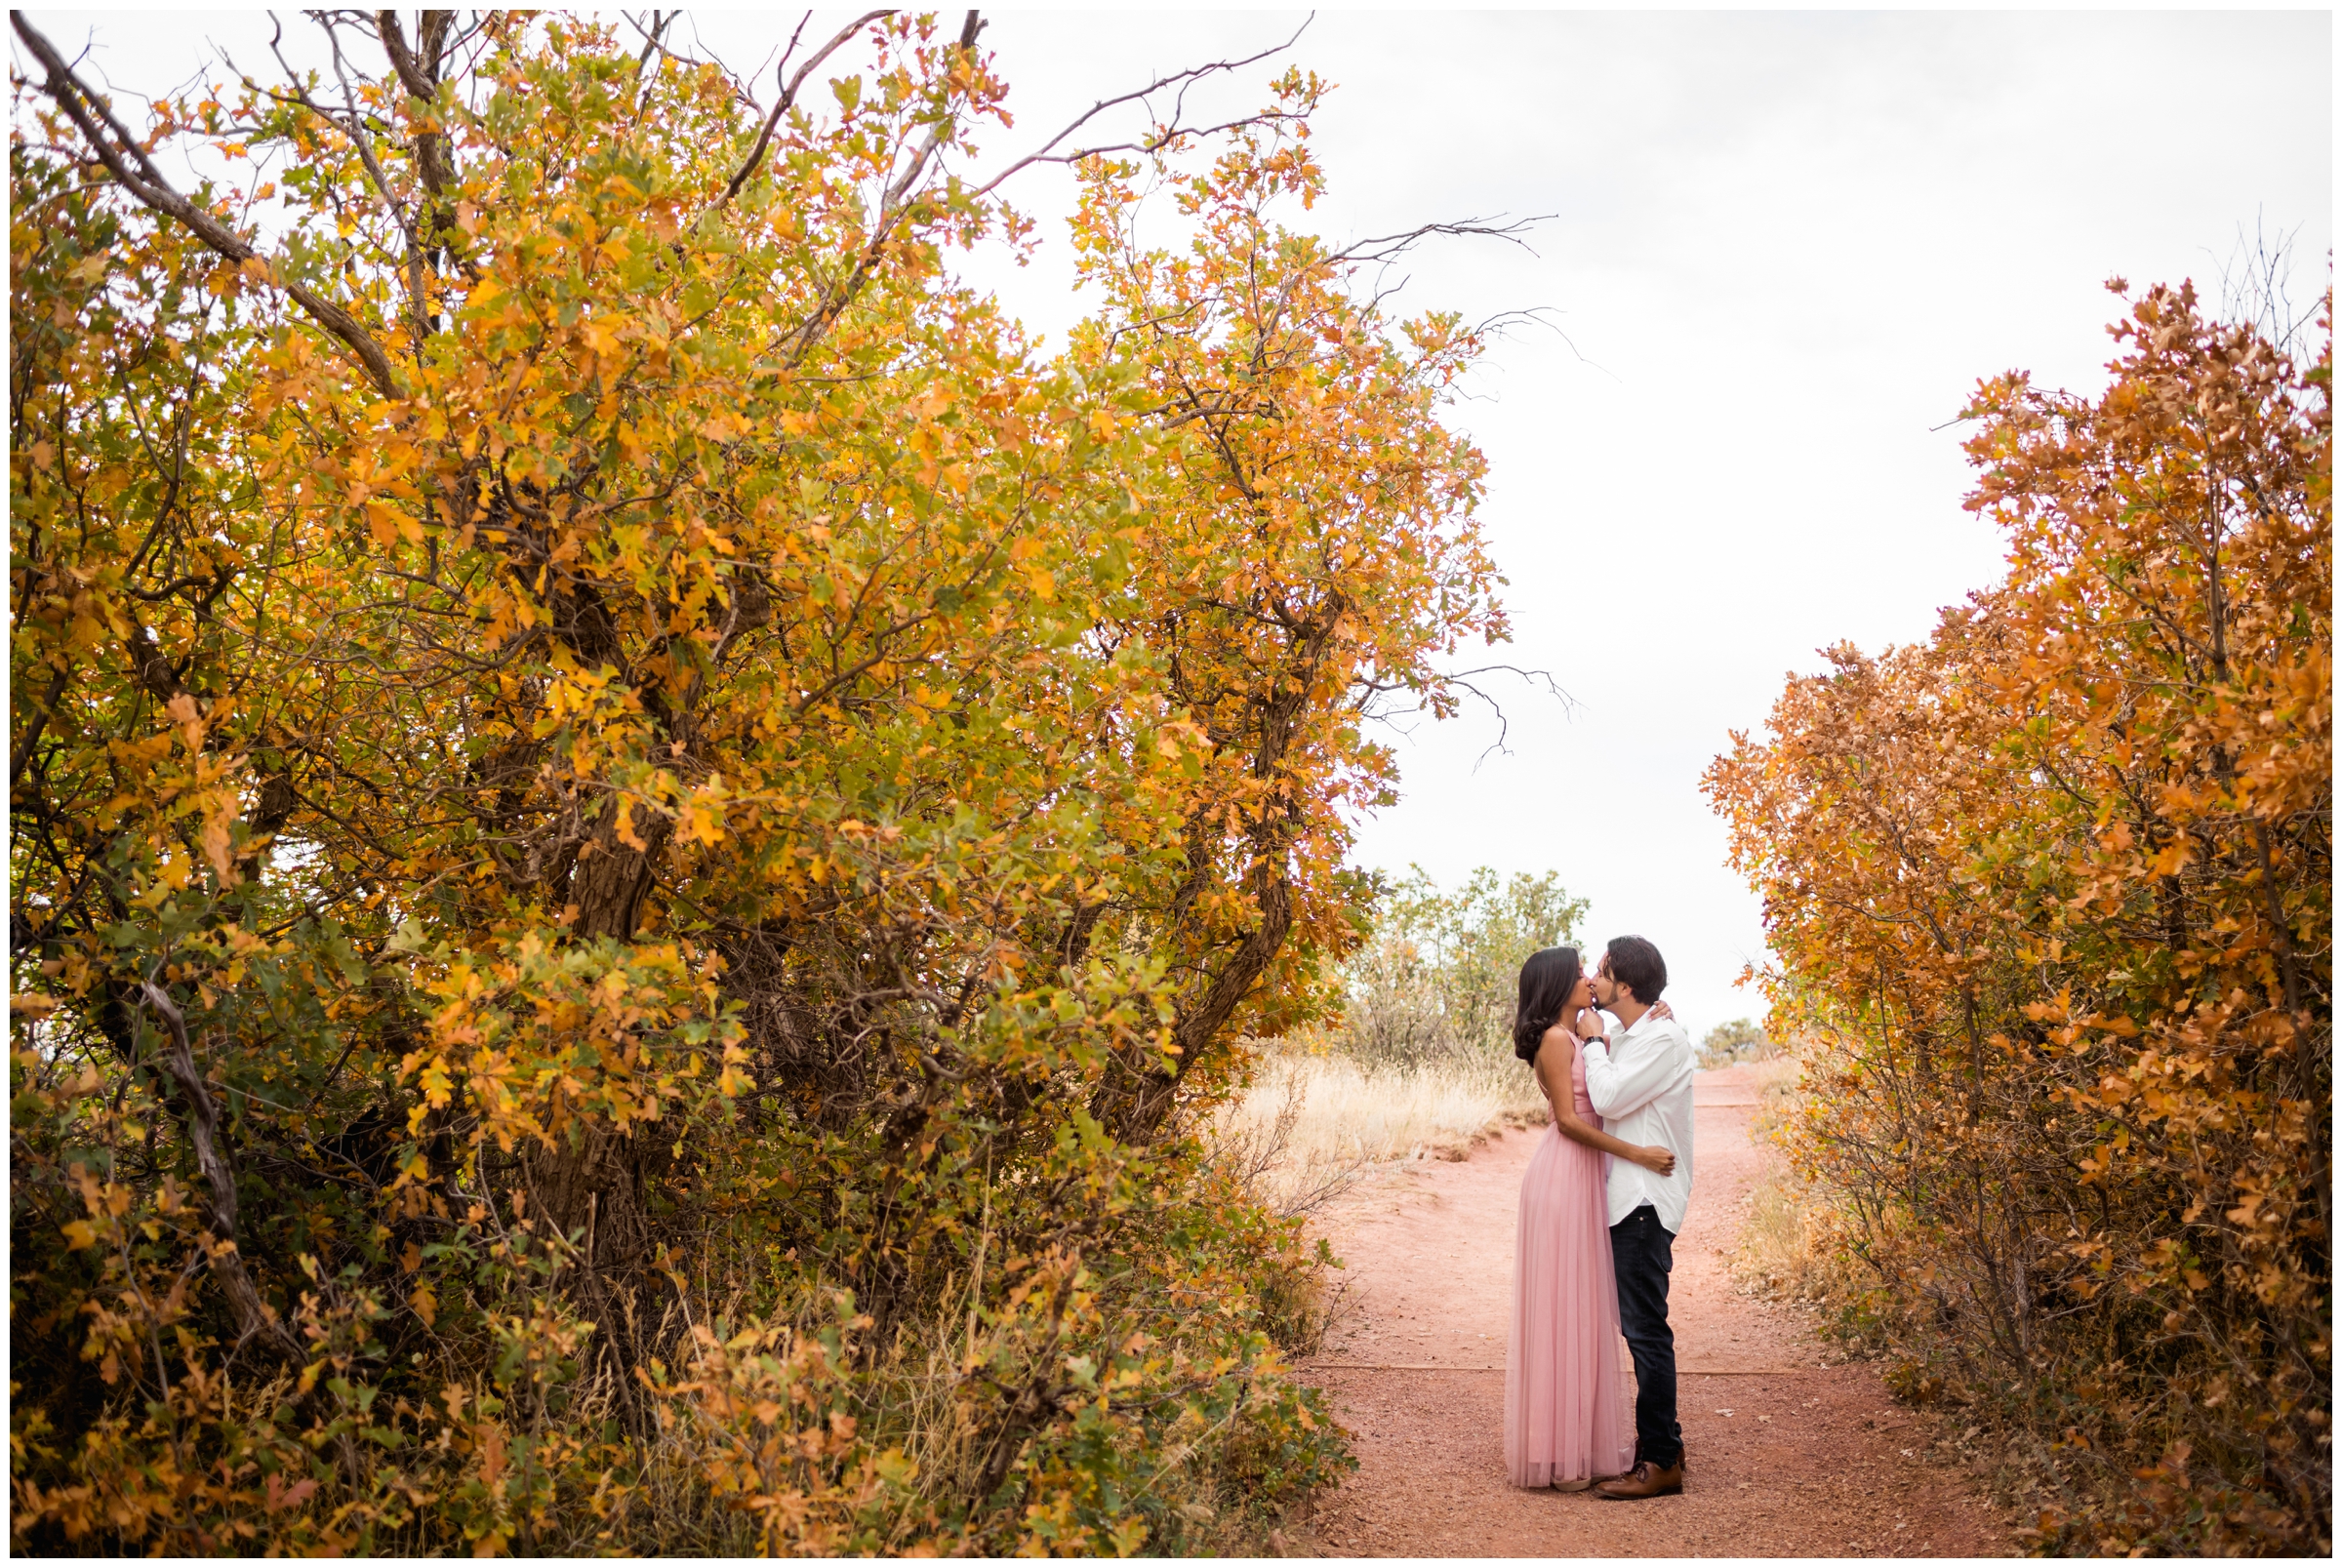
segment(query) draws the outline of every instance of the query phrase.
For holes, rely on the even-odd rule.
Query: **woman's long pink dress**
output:
[[[1619,1354],[1620,1330],[1608,1222],[1604,1154],[1565,1138],[1549,1125],[1524,1176],[1518,1213],[1514,1304],[1506,1378],[1505,1455],[1511,1484],[1524,1488],[1623,1473],[1631,1467],[1634,1440]],[[1588,1097],[1583,1057],[1573,1058],[1572,1086],[1577,1115],[1597,1129],[1602,1125]]]

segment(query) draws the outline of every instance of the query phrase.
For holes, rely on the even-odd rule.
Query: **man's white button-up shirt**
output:
[[[1652,1204],[1663,1226],[1672,1234],[1680,1233],[1693,1181],[1694,1054],[1687,1034],[1676,1019],[1660,1020],[1647,1013],[1617,1036],[1607,1049],[1597,1039],[1583,1047],[1589,1096],[1608,1134],[1630,1144],[1665,1146],[1676,1155],[1673,1175],[1662,1178],[1628,1160],[1606,1155],[1609,1221],[1615,1226],[1644,1203]]]

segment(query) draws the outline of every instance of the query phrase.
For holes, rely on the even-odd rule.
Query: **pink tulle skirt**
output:
[[[1514,1486],[1530,1487],[1622,1473],[1630,1467],[1634,1439],[1620,1352],[1621,1342],[1604,1183],[1604,1154],[1568,1140],[1549,1126],[1524,1176],[1518,1214],[1514,1304],[1506,1376],[1505,1455],[1509,1479]]]

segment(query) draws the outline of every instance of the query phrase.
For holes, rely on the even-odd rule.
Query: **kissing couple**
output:
[[[1643,1499],[1682,1491],[1683,1462],[1668,1295],[1673,1244],[1684,1219],[1692,1183],[1693,1054],[1688,1037],[1661,997],[1668,979],[1663,958],[1647,939],[1614,938],[1589,975],[1575,946],[1549,947],[1531,955],[1519,971],[1515,1054],[1531,1065],[1554,1115],[1524,1176],[1519,1204],[1504,1432],[1508,1477],[1514,1486],[1593,1491],[1607,1500]],[[1628,1427],[1616,1346],[1623,1328],[1637,1383],[1633,1427]]]

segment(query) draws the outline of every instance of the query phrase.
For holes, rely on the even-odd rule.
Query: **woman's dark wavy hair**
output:
[[[1533,1063],[1545,1032],[1556,1023],[1583,972],[1580,950],[1573,946],[1555,946],[1536,951],[1522,964],[1518,981],[1518,999],[1514,1032],[1515,1055],[1524,1062]]]

